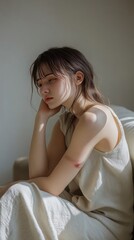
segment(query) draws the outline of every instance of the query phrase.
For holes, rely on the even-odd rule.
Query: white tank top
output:
[[[72,198],[72,202],[80,209],[86,213],[90,216],[99,220],[103,224],[118,238],[122,240],[127,240],[131,239],[130,234],[133,228],[133,188],[132,167],[130,159],[129,152],[123,128],[121,123],[117,116],[110,107],[109,108],[113,115],[116,119],[119,124],[121,131],[121,138],[114,150],[105,153],[94,149],[91,154],[89,158],[86,162],[83,167],[69,185],[69,192]],[[72,125],[68,130],[68,126],[71,115],[70,113],[64,113],[60,118],[60,123],[61,129],[65,137],[66,144],[68,148],[73,132],[74,128]]]

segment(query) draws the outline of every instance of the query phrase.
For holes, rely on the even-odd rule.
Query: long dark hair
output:
[[[38,92],[37,77],[43,74],[43,64],[47,65],[54,74],[59,73],[64,74],[62,73],[67,72],[70,76],[78,71],[81,71],[84,75],[84,79],[81,85],[81,88],[76,97],[73,104],[74,104],[76,100],[80,96],[81,92],[85,98],[91,101],[98,103],[104,104],[104,100],[103,96],[98,90],[95,85],[94,80],[94,74],[92,66],[81,52],[73,48],[67,47],[54,47],[56,48],[51,48],[44,52],[40,54],[31,66],[30,71],[31,75],[32,93],[33,91],[33,84],[34,84]]]
[[[103,97],[96,87],[94,81],[94,74],[93,69],[91,65],[87,60],[83,54],[79,51],[73,48],[67,47],[59,47],[61,48],[55,47],[57,48],[51,48],[44,52],[40,54],[31,66],[30,70],[31,74],[32,84],[33,86],[33,82],[35,86],[38,90],[37,83],[37,75],[40,75],[40,72],[42,72],[42,65],[45,64],[49,67],[54,74],[58,73],[63,73],[63,71],[67,71],[66,72],[71,75],[74,74],[78,71],[79,71],[83,72],[84,76],[84,82],[83,80],[82,85],[81,92],[83,93],[84,97],[90,100],[101,103],[104,103]]]

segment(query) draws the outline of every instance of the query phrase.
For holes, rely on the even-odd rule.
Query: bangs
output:
[[[36,87],[37,91],[39,90],[38,85],[38,79],[40,78],[44,78],[46,75],[45,70],[46,72],[45,67],[49,67],[47,68],[50,69],[51,73],[55,75],[55,76],[62,75],[68,75],[71,80],[72,75],[79,71],[83,72],[84,76],[84,80],[82,84],[81,93],[83,93],[86,99],[88,99],[102,103],[103,102],[103,97],[102,95],[95,86],[94,79],[94,72],[92,66],[81,52],[75,49],[67,47],[63,47],[59,48],[57,47],[53,47],[55,48],[51,48],[44,52],[40,54],[30,67],[31,80],[32,94],[33,92],[33,85]]]
[[[44,77],[45,76],[44,67],[43,67],[44,65],[48,66],[51,71],[54,75],[58,75],[59,73],[63,75],[65,72],[69,74],[70,76],[73,72],[74,74],[74,69],[65,56],[64,54],[64,57],[59,53],[56,51],[49,51],[49,50],[39,55],[37,59],[35,60],[31,66],[30,71],[32,80],[37,89],[37,81],[40,77]]]
[[[38,79],[46,77],[44,76],[46,75],[44,66],[48,67],[54,75],[57,75],[58,72],[62,72],[61,71],[60,67],[57,67],[53,62],[53,64],[47,61],[47,60],[45,61],[38,57],[33,64],[32,63],[30,70],[32,83],[33,81],[36,88],[38,87],[37,81],[38,83]]]

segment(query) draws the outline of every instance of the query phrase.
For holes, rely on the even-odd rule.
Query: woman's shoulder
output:
[[[105,113],[107,115],[108,114],[112,114],[110,113],[114,111],[108,106],[103,104],[96,104],[90,107],[89,108],[88,110],[87,108],[87,112],[97,112],[95,113],[99,112],[97,113],[101,112]]]
[[[108,119],[108,115],[110,114],[109,108],[104,105],[101,105],[97,104],[93,106],[86,109],[86,111],[81,115],[80,120],[82,122],[86,124],[91,126],[92,123],[95,126],[104,127],[104,126],[106,123]]]
[[[120,141],[122,136],[122,132],[120,124],[116,115],[112,109],[108,106],[104,105],[94,105],[94,106],[88,109],[83,115],[84,121],[86,121],[88,127],[88,123],[90,126],[90,128],[93,132],[93,127],[96,131],[96,132],[100,133],[102,137],[102,141],[103,140],[99,146],[99,147],[101,150],[106,149],[106,151],[109,151],[113,149]],[[91,125],[91,121],[94,121],[94,124]],[[101,148],[100,146],[101,144]]]
[[[96,104],[86,109],[86,111],[82,114],[81,118],[82,120],[90,123],[91,122],[95,122],[96,124],[100,123],[104,124],[102,123],[108,123],[106,124],[110,123],[111,125],[111,122],[115,123],[115,119],[117,119],[118,118],[112,109],[112,108],[106,105],[98,104]]]
[[[83,125],[86,130],[86,132],[90,134],[92,131],[93,136],[98,135],[98,134],[101,135],[102,139],[108,139],[108,141],[112,139],[113,141],[113,135],[115,140],[116,139],[119,132],[120,135],[120,127],[117,120],[116,121],[115,116],[110,107],[103,105],[95,105],[85,111],[82,115],[79,122],[82,127]]]

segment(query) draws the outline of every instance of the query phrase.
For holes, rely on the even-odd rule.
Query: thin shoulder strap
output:
[[[123,126],[119,118],[112,108],[108,106],[106,106],[110,111],[113,116],[116,120],[120,127],[121,133],[124,134],[124,131]]]

